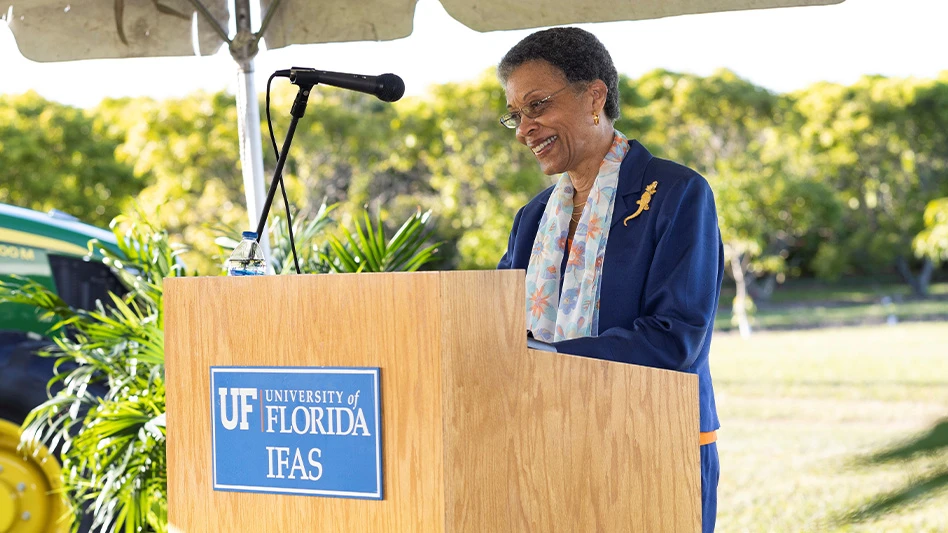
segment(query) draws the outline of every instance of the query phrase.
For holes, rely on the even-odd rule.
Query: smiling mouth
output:
[[[559,137],[555,135],[548,138],[541,143],[535,146],[531,147],[531,149],[535,155],[539,155],[543,152]]]

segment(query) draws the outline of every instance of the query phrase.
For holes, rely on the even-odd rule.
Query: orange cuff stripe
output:
[[[703,432],[699,434],[699,445],[702,446],[707,445],[713,443],[717,441],[717,435],[715,430],[710,432]]]

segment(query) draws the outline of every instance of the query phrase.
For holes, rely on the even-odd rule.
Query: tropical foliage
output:
[[[94,311],[72,309],[51,290],[24,277],[0,284],[0,301],[32,305],[53,323],[50,332],[55,343],[45,355],[57,358],[57,374],[50,384],[51,398],[31,412],[24,425],[22,444],[27,451],[41,443],[61,450],[65,492],[77,517],[83,513],[92,514],[94,531],[162,532],[167,530],[167,483],[165,449],[165,407],[162,284],[166,277],[186,275],[180,259],[184,249],[171,243],[168,232],[148,221],[142,211],[134,217],[118,216],[111,225],[120,249],[118,254],[91,240],[89,256],[96,255],[118,275],[130,291],[125,296],[114,295]],[[414,271],[432,260],[437,244],[427,245],[429,214],[416,213],[407,220],[391,239],[386,239],[381,217],[372,222],[368,214],[364,215],[365,227],[357,225],[356,236],[342,228],[345,242],[330,234],[334,221],[328,216],[336,207],[323,205],[312,218],[300,217],[294,223],[298,249],[307,272]],[[275,270],[284,274],[294,269],[285,227],[276,218],[270,232]],[[233,240],[218,239],[224,248]]]
[[[35,306],[47,319],[55,320],[50,332],[55,343],[46,355],[57,358],[57,374],[49,386],[62,386],[48,401],[33,410],[24,424],[23,445],[28,449],[41,442],[53,448],[61,444],[65,491],[77,516],[86,511],[94,516],[93,527],[101,531],[164,531],[167,525],[164,411],[165,407],[162,295],[162,279],[183,274],[177,259],[180,251],[169,243],[167,233],[145,221],[143,217],[129,218],[119,215],[111,225],[119,244],[119,255],[91,240],[90,251],[100,254],[130,289],[126,296],[111,295],[111,302],[101,303],[96,311],[73,310],[51,291],[27,278],[0,285],[0,302],[17,302]]]
[[[319,254],[325,247],[325,240],[324,236],[335,222],[330,215],[338,205],[329,206],[322,204],[314,215],[308,216],[304,213],[297,213],[292,218],[292,233],[293,237],[291,241],[289,228],[284,218],[278,215],[272,216],[267,227],[271,248],[268,262],[275,274],[295,273],[297,262],[302,273],[325,273],[330,271],[329,265],[324,262]],[[221,252],[215,256],[215,262],[221,266],[240,241],[231,237],[242,233],[239,228],[220,224],[215,229],[219,236],[215,240]],[[294,245],[296,250],[296,261],[293,256]],[[222,267],[216,273],[221,273]]]
[[[333,235],[329,236],[327,249],[318,255],[332,271],[353,273],[366,272],[414,272],[433,259],[439,243],[425,245],[428,235],[425,231],[425,227],[429,220],[430,212],[422,213],[418,211],[403,224],[390,239],[386,239],[384,227],[380,218],[376,218],[374,224],[366,210],[364,217],[364,225],[356,221],[354,234],[345,228],[340,229],[344,240]]]

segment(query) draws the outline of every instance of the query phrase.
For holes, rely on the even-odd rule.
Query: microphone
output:
[[[404,95],[405,87],[403,80],[397,75],[388,73],[377,76],[371,76],[315,70],[310,68],[293,67],[289,69],[279,70],[274,73],[279,77],[288,77],[293,84],[312,85],[322,84],[371,94],[386,102],[393,102],[398,100]]]

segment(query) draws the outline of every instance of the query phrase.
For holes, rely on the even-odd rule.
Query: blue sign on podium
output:
[[[371,499],[382,499],[382,468],[381,461],[379,368],[319,367],[211,367],[213,484],[214,490],[274,493]]]

